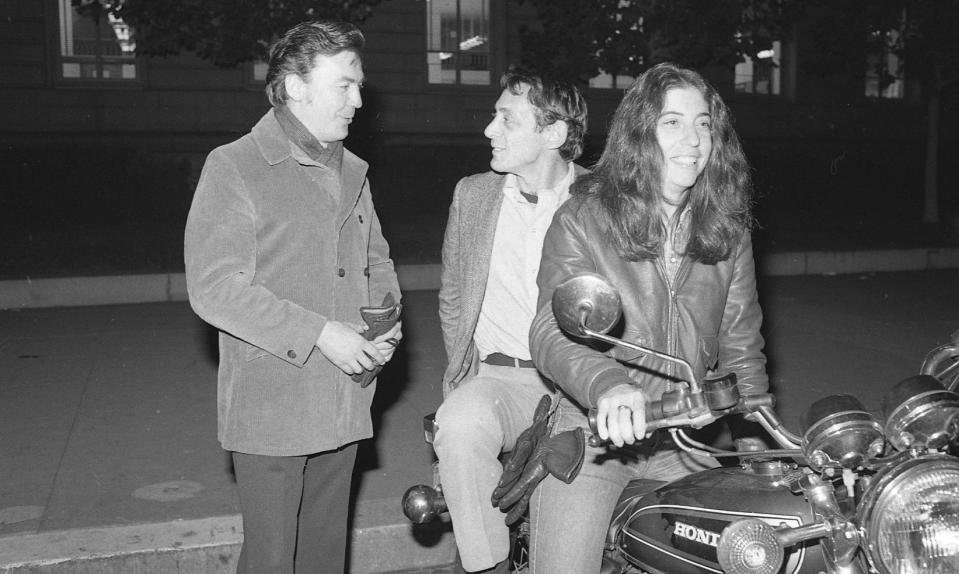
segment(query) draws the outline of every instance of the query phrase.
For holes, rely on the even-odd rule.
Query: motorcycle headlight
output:
[[[883,574],[959,574],[959,459],[946,455],[935,454],[918,457],[890,467],[878,473],[860,504],[859,513],[868,546],[868,554],[875,567]]]

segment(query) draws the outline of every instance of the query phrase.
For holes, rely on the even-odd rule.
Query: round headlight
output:
[[[890,467],[880,472],[860,503],[859,512],[868,545],[869,556],[876,568],[883,574],[959,574],[959,458],[936,454],[918,457]]]

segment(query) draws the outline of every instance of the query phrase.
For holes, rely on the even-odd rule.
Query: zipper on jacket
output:
[[[669,293],[669,301],[667,309],[667,353],[675,357],[678,356],[677,339],[676,312],[677,308],[676,301],[678,291],[688,278],[691,267],[691,262],[687,256],[683,255],[674,280],[669,277],[662,257],[657,257],[657,267]],[[669,368],[669,375],[674,378],[678,378],[676,365],[670,361]],[[690,361],[685,357],[679,357],[685,360]],[[671,382],[668,388],[672,388]],[[691,384],[692,380],[687,382]]]
[[[675,292],[673,283],[666,268],[662,257],[656,257],[656,265],[662,280],[666,286],[669,297],[667,308],[666,323],[666,353],[674,356],[674,327],[673,325]],[[671,362],[667,362],[667,369],[668,375],[672,378],[676,378],[675,364]],[[667,384],[667,390],[672,390],[672,383],[670,380]]]

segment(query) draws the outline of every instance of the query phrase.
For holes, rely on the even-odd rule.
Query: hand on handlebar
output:
[[[741,402],[735,388],[735,378],[730,375],[705,381],[710,392],[692,392],[684,388],[667,391],[657,400],[651,400],[638,388],[631,383],[620,384],[601,395],[597,403],[597,408],[590,411],[590,427],[596,435],[589,440],[593,446],[610,441],[615,445],[631,444],[648,436],[657,429],[668,427],[683,427],[702,428],[735,409],[748,408],[746,403]]]
[[[645,438],[647,434],[646,413],[647,398],[644,392],[632,384],[625,383],[612,388],[601,395],[597,403],[596,425],[599,436],[603,441],[608,440],[618,447],[628,444],[633,444],[638,440]]]

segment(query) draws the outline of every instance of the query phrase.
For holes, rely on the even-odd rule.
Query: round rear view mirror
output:
[[[556,287],[551,302],[554,315],[561,329],[571,335],[582,337],[588,336],[586,330],[605,334],[617,324],[622,312],[621,298],[617,290],[603,276],[593,273],[579,273],[568,278]]]

